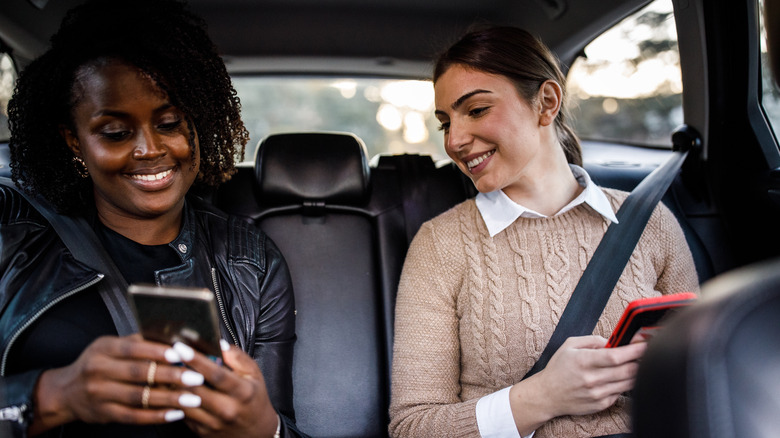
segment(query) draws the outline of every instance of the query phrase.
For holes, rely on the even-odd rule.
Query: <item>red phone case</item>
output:
[[[687,292],[641,299],[633,301],[628,305],[616,327],[609,339],[606,346],[608,348],[620,346],[628,344],[639,329],[647,331],[657,328],[660,324],[661,319],[665,317],[671,311],[691,304],[697,297],[696,293]]]

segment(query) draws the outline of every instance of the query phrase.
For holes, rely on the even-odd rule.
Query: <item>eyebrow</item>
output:
[[[96,118],[107,116],[119,118],[126,117],[128,113],[120,111],[109,109],[101,110],[94,113],[91,117]],[[175,106],[168,102],[153,110],[154,113],[158,113],[163,112]]]
[[[486,90],[482,89],[478,89],[467,93],[463,95],[454,102],[451,106],[453,110],[457,109],[461,104],[471,97],[478,94],[487,93],[491,93],[493,92]]]
[[[451,107],[454,111],[467,100],[473,96],[479,94],[487,93],[492,94],[492,92],[488,90],[481,89],[477,89],[464,94],[454,101]],[[435,114],[439,114],[446,115],[445,111],[437,110],[436,109]]]

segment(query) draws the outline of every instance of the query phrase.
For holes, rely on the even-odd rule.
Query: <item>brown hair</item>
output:
[[[553,80],[559,84],[563,92],[561,107],[555,121],[556,131],[568,162],[582,166],[582,154],[579,140],[567,122],[568,115],[565,109],[565,79],[556,57],[540,40],[524,30],[518,28],[505,26],[497,26],[470,31],[437,57],[433,77],[434,84],[452,65],[461,65],[488,73],[505,76],[513,82],[521,97],[530,103],[534,100],[540,86],[547,80]]]

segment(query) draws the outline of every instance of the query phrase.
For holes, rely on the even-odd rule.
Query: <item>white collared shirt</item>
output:
[[[511,410],[509,392],[510,386],[501,390],[483,397],[478,402],[476,406],[476,415],[480,435],[484,438],[521,438],[517,430]],[[479,193],[476,198],[476,204],[491,237],[506,229],[519,217],[536,218],[543,218],[548,217],[514,202],[501,190],[488,193]],[[610,221],[616,223],[618,222],[609,200],[601,189],[593,183],[590,177],[582,167],[570,164],[571,169],[577,181],[584,189],[578,196],[554,215],[560,215],[583,203],[587,205]],[[522,438],[532,438],[534,432]]]
[[[488,193],[480,193],[475,197],[476,205],[491,236],[492,237],[505,229],[519,217],[536,218],[545,218],[546,216],[514,202],[501,190]],[[618,222],[610,203],[603,191],[593,183],[590,177],[582,167],[570,164],[570,168],[577,181],[584,189],[579,195],[554,215],[560,215],[583,203],[588,205],[611,222]]]

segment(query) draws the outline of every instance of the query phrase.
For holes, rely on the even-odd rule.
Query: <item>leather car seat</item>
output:
[[[704,285],[699,302],[673,316],[657,336],[652,339],[642,360],[634,391],[633,418],[635,433],[638,438],[649,437],[687,438],[776,437],[780,431],[780,260],[740,269],[721,276]]]
[[[291,273],[297,309],[297,338],[293,366],[294,400],[297,424],[302,431],[315,437],[364,437],[387,436],[387,420],[389,378],[387,352],[389,339],[384,322],[376,217],[367,208],[371,176],[363,142],[355,135],[336,133],[294,133],[271,135],[261,142],[255,160],[256,194],[261,211],[253,213],[255,223],[271,237],[285,256]]]

